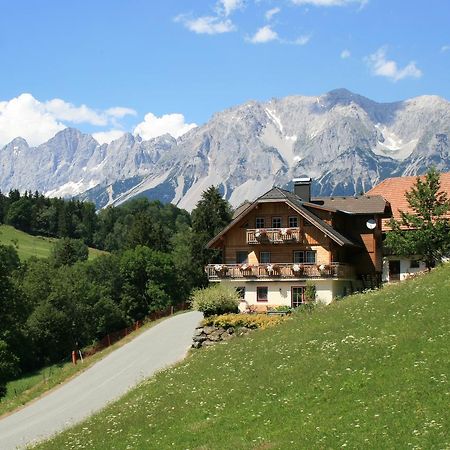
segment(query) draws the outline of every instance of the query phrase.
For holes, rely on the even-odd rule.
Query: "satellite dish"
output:
[[[366,223],[366,227],[370,230],[374,230],[376,228],[377,224],[375,220],[373,219],[369,219]]]

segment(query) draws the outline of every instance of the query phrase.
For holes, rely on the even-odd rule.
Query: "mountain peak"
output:
[[[144,141],[138,136],[126,133],[117,140],[101,146],[89,135],[72,128],[65,128],[35,151],[25,151],[25,141],[18,139],[12,147],[0,152],[0,190],[15,188],[73,195],[84,193],[83,197],[96,201],[97,205],[118,204],[137,195],[171,202],[191,210],[209,185],[218,186],[233,205],[241,204],[243,199],[251,200],[264,193],[271,185],[284,186],[297,174],[305,173],[314,178],[313,189],[315,195],[350,195],[367,189],[385,177],[423,173],[431,163],[442,171],[450,171],[450,103],[436,96],[424,96],[394,103],[378,103],[341,87],[319,96],[292,96],[266,101],[249,101],[215,114],[210,121],[177,139],[167,135]]]

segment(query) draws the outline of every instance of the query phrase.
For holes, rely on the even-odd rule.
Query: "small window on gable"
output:
[[[257,301],[260,302],[267,302],[268,300],[268,287],[257,287]]]
[[[282,224],[282,222],[281,217],[273,217],[272,220],[272,228],[281,228]]]
[[[259,228],[265,228],[265,219],[262,217],[256,217],[255,223],[255,227],[258,229]]]
[[[294,251],[293,254],[293,263],[297,264],[302,263],[304,263],[304,251]]]
[[[236,254],[236,263],[239,264],[246,263],[248,260],[248,252],[246,251],[237,251]]]
[[[293,254],[293,262],[297,264],[316,264],[316,251],[308,250],[306,251],[294,251]]]
[[[317,263],[316,262],[316,251],[306,251],[305,253],[305,257],[306,263],[313,264]]]
[[[410,263],[410,268],[419,268],[420,266],[420,261],[416,260],[411,260]]]
[[[298,225],[299,221],[298,220],[298,216],[290,216],[289,219],[289,228],[296,228],[300,225]]]
[[[260,252],[260,261],[258,261],[262,264],[267,264],[271,262],[271,253],[269,252]]]

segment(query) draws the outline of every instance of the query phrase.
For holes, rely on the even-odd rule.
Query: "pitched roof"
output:
[[[232,219],[235,219],[237,217],[250,206],[251,206],[251,203],[249,201],[245,201],[245,202],[238,206],[234,211],[232,217]]]
[[[350,214],[389,214],[385,198],[381,195],[364,195],[360,196],[325,197],[312,198],[312,203],[320,204],[326,208],[337,210]]]
[[[371,189],[367,194],[371,196],[374,195],[381,195],[391,204],[393,219],[400,220],[400,211],[408,212],[412,212],[405,195],[413,186],[417,180],[417,176],[407,176],[405,177],[395,177],[386,179]],[[450,197],[450,173],[442,173],[440,177],[440,190],[446,192]],[[389,219],[383,219],[382,228],[384,230],[389,230]],[[424,176],[419,177],[424,180]]]
[[[249,206],[241,210],[240,214],[236,215],[230,224],[226,227],[207,244],[207,248],[212,245],[231,228],[238,222],[259,203],[275,201],[282,201],[288,204],[299,213],[337,243],[342,246],[360,246],[353,242],[334,229],[329,225],[306,208],[305,206],[312,205],[308,202],[304,202],[293,193],[277,187],[273,187],[272,189],[261,196]]]

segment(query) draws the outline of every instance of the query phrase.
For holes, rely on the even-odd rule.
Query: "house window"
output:
[[[246,251],[237,251],[236,254],[236,263],[239,264],[246,263],[248,260],[248,252]]]
[[[263,264],[267,264],[271,262],[271,253],[269,252],[260,252],[260,263]]]
[[[297,228],[298,226],[298,217],[296,216],[292,216],[290,217],[289,218],[289,228]]]
[[[257,301],[260,302],[267,302],[268,300],[268,287],[257,287]]]
[[[311,264],[315,264],[316,262],[316,251],[308,250],[306,251],[294,251],[293,256],[293,262],[298,264],[300,263]]]
[[[304,287],[292,287],[291,294],[291,305],[294,309],[304,303]]]
[[[257,229],[260,228],[264,228],[265,226],[265,219],[262,217],[256,217],[255,224]]]
[[[316,251],[306,251],[305,253],[305,257],[306,263],[315,264],[316,262]]]
[[[281,228],[282,224],[282,222],[281,217],[273,217],[272,220],[272,228]]]
[[[236,291],[240,299],[243,300],[245,299],[245,287],[240,286],[242,287],[238,287],[237,286]]]
[[[413,269],[420,268],[420,261],[416,260],[411,260],[410,263],[410,268],[415,268]]]

